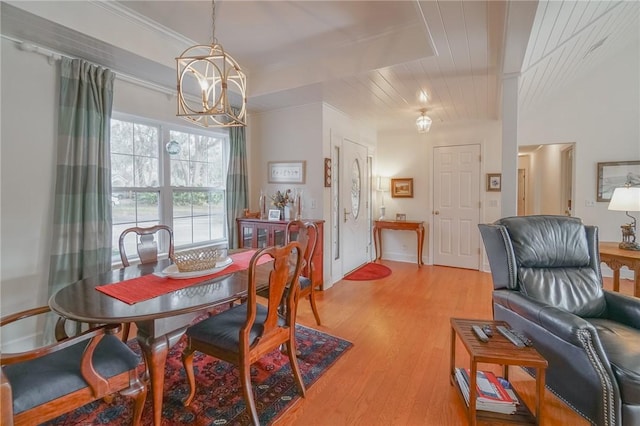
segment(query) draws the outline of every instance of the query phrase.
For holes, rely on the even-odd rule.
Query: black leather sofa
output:
[[[493,315],[496,320],[503,320],[532,339],[535,347],[549,362],[546,378],[547,387],[573,409],[595,425],[640,426],[640,299],[603,290],[598,247],[598,231],[596,227],[583,225],[579,218],[545,215],[502,218],[493,224],[479,224],[493,278]]]

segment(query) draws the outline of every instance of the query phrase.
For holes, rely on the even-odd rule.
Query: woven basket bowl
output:
[[[214,248],[201,248],[199,249],[194,249],[175,253],[172,258],[177,267],[180,272],[187,272],[200,271],[214,268],[215,266],[218,255],[218,250]]]

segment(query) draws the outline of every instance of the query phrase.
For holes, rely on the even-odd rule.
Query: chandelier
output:
[[[432,123],[432,119],[428,116],[425,115],[427,109],[423,109],[419,111],[421,111],[421,115],[417,118],[416,123],[418,133],[424,133],[428,132],[430,128]]]
[[[198,45],[188,48],[176,59],[177,65],[177,86],[178,116],[203,127],[237,127],[246,125],[246,76],[236,61],[226,53],[215,37],[215,0],[212,0],[212,45]],[[241,105],[236,109],[232,109],[229,88],[239,93]],[[198,96],[188,95],[197,93]]]

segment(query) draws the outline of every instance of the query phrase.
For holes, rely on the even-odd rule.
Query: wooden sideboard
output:
[[[247,218],[236,218],[239,240],[239,248],[262,248],[277,245],[283,245],[285,240],[285,229],[288,221],[270,221],[261,219]],[[316,224],[318,231],[317,245],[312,259],[313,271],[312,282],[317,287],[323,288],[323,268],[324,270],[323,259],[324,236],[323,228],[324,220],[308,219],[302,219],[303,222],[310,221]]]

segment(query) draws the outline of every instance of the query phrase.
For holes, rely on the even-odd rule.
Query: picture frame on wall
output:
[[[501,190],[501,173],[488,173],[487,176],[486,187],[486,191],[491,192],[500,192]]]
[[[306,161],[283,161],[279,162],[268,162],[268,183],[280,183],[301,184],[305,184],[306,165]]]
[[[391,178],[391,194],[392,198],[413,198],[413,178]]]
[[[640,186],[640,161],[622,161],[618,162],[597,162],[597,202],[609,202],[613,193],[615,188],[624,186],[628,184],[635,187]]]

